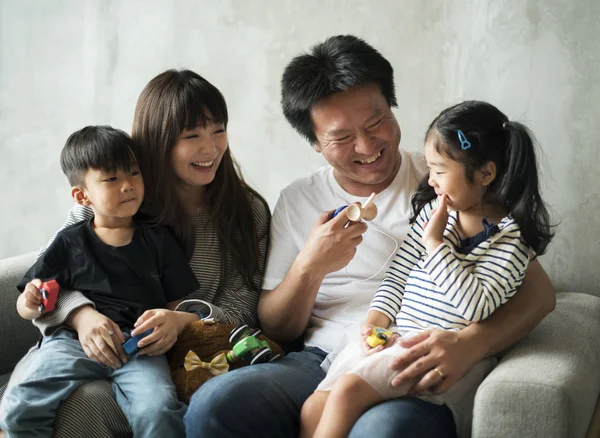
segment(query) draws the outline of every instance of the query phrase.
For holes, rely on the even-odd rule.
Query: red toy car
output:
[[[39,290],[42,295],[42,304],[40,304],[39,309],[40,314],[54,310],[57,298],[60,288],[56,280],[50,280],[43,283]]]

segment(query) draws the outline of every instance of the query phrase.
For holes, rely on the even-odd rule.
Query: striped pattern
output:
[[[522,240],[518,225],[509,215],[498,224],[499,232],[480,244],[467,255],[454,251],[461,244],[457,228],[457,212],[451,212],[444,235],[444,242],[429,256],[421,240],[424,223],[430,219],[433,202],[423,208],[405,241],[401,246],[371,304],[371,309],[385,313],[401,330],[420,331],[430,328],[449,330],[460,330],[472,323],[486,318],[497,308],[513,296],[522,281],[531,257],[531,250]]]
[[[195,229],[195,246],[190,265],[201,286],[199,290],[190,295],[187,299],[197,299],[211,303],[216,319],[225,322],[254,326],[258,324],[257,308],[260,292],[249,291],[233,267],[230,257],[226,257],[226,275],[222,279],[221,272],[221,254],[216,230],[210,225],[207,214],[193,218]],[[59,408],[56,420],[54,438],[77,438],[87,436],[112,438],[131,437],[131,431],[126,418],[115,401],[110,382],[106,381],[93,381],[80,386]],[[67,317],[74,309],[86,304],[94,304],[79,292],[62,290],[59,295],[56,310],[35,320],[35,324],[45,334],[51,333],[63,324]],[[269,232],[270,213],[267,206],[254,197],[252,204],[260,250],[259,271],[256,275],[257,284],[261,284],[265,266]],[[77,205],[70,210],[67,220],[61,229],[83,220],[91,218],[93,214],[91,209]],[[29,356],[36,353],[33,348],[25,358],[21,360],[18,366],[25,366]],[[48,244],[57,236],[57,231]]]

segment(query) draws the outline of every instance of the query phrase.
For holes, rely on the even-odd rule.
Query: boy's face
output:
[[[143,200],[144,192],[144,186],[142,177],[139,169],[135,168],[129,171],[120,170],[113,172],[91,169],[86,172],[84,179],[84,186],[80,188],[74,188],[73,195],[76,201],[82,205],[91,206],[97,219],[101,218],[112,219],[129,218],[136,214]]]

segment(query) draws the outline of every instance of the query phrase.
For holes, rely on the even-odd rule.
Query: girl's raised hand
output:
[[[424,231],[422,237],[422,241],[429,255],[443,243],[443,235],[449,216],[448,212],[447,195],[443,194],[443,195],[438,196],[438,208],[432,211],[432,215],[429,221],[424,224]]]

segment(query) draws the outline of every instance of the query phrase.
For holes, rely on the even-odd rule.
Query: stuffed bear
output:
[[[178,398],[187,403],[195,391],[205,382],[214,376],[249,364],[251,354],[238,359],[232,352],[232,346],[229,341],[230,334],[237,326],[233,324],[212,323],[209,321],[199,320],[188,325],[178,337],[177,341],[167,354],[173,380],[176,387]],[[268,342],[273,353],[267,356],[271,358],[277,355],[283,356],[283,350],[274,342],[260,334],[257,339]],[[229,359],[226,357],[229,352]]]

